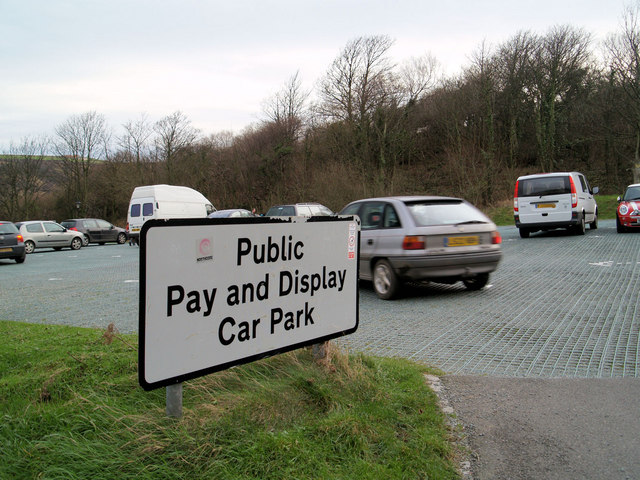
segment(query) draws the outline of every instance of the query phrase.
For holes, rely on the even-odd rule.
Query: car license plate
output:
[[[536,204],[536,208],[555,208],[556,206],[555,204],[551,203],[539,203],[541,204]]]
[[[479,236],[458,236],[456,237],[445,237],[444,242],[444,247],[453,247],[468,246],[479,245]]]
[[[13,251],[12,250],[12,248],[0,248],[0,253],[9,252]]]

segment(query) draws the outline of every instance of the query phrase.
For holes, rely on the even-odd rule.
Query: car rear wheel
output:
[[[24,256],[20,257],[18,257],[14,259],[16,263],[20,264],[25,262],[26,257]]]
[[[464,279],[463,282],[465,286],[468,290],[474,291],[482,289],[488,282],[489,278],[489,273],[483,273],[470,278]]]
[[[597,210],[596,213],[595,212],[594,217],[593,222],[592,222],[589,224],[590,230],[594,230],[598,228],[598,219]]]
[[[124,244],[126,241],[126,234],[121,232],[121,233],[118,234],[117,239],[117,243],[120,244]]]
[[[35,249],[35,244],[33,241],[29,240],[28,239],[25,243],[25,250],[26,254],[32,254]]]
[[[81,238],[77,237],[75,237],[71,242],[70,246],[72,250],[77,250],[79,249],[83,246],[83,242]]]
[[[397,294],[400,284],[400,283],[393,269],[388,261],[383,259],[378,261],[374,266],[373,277],[373,285],[375,292],[379,298],[387,300],[392,299]]]
[[[574,232],[575,234],[580,235],[585,235],[586,229],[585,223],[584,214],[583,214],[580,220],[580,223],[575,227]]]
[[[82,242],[84,247],[88,246],[89,244],[89,240],[88,236],[85,235]]]
[[[521,238],[529,238],[530,232],[530,231],[524,228],[519,228],[519,233]]]

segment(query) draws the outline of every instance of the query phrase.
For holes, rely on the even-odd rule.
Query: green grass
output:
[[[145,392],[137,384],[137,337],[79,328],[0,321],[0,415],[0,478],[23,479],[146,479],[457,479],[448,431],[436,399],[422,377],[427,368],[401,359],[381,359],[332,351],[331,363],[315,363],[306,348],[186,382],[183,388],[183,417],[178,420],[165,416],[165,389]]]
[[[485,214],[489,216],[497,226],[504,226],[515,225],[513,215],[513,205],[512,200],[508,202],[504,202],[498,205],[485,210]],[[616,213],[616,209],[618,204],[617,199],[618,195],[601,195],[599,194],[595,197],[597,202],[599,212],[598,217],[600,220],[615,219]]]

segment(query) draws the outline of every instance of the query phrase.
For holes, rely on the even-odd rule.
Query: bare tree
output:
[[[34,138],[26,137],[18,145],[10,144],[9,155],[0,159],[0,213],[0,217],[9,218],[15,221],[29,219],[36,214],[36,205],[38,196],[44,188],[43,163],[49,141],[45,138]]]
[[[348,43],[344,50],[334,61],[320,84],[320,94],[322,102],[320,106],[320,112],[329,118],[359,122],[372,114],[387,98],[389,79],[392,67],[386,55],[394,42],[388,37],[382,36],[359,37]]]
[[[199,135],[199,131],[192,126],[190,121],[181,111],[177,111],[172,114],[165,117],[156,122],[153,128],[157,135],[156,142],[156,149],[160,160],[165,162],[167,176],[167,180],[170,184],[174,180],[176,155],[180,150],[193,144]]]
[[[122,150],[122,156],[127,162],[135,164],[137,178],[138,184],[144,181],[144,176],[143,166],[149,159],[151,146],[150,139],[153,134],[153,127],[149,122],[146,114],[142,114],[138,120],[134,121],[129,121],[123,125],[124,133],[117,138],[117,142]]]
[[[635,7],[627,7],[623,16],[622,32],[613,34],[605,41],[605,45],[612,75],[614,82],[621,86],[627,100],[626,108],[620,112],[630,125],[635,135],[635,143],[633,165],[633,183],[640,183],[640,26],[639,22],[640,8],[637,3]]]
[[[527,100],[526,87],[531,65],[531,58],[535,43],[535,37],[530,32],[520,32],[499,47],[494,61],[496,72],[497,89],[500,93],[499,108],[507,130],[508,146],[508,167],[515,168],[519,156],[520,140],[521,133],[528,116],[525,108]]]
[[[557,153],[559,134],[558,128],[563,108],[570,104],[571,98],[580,88],[588,73],[591,54],[589,48],[592,36],[580,29],[575,29],[568,26],[559,26],[551,29],[548,34],[540,39],[533,55],[532,81],[529,85],[529,93],[536,108],[536,130],[539,163],[543,171],[552,171],[557,165]]]
[[[405,102],[409,104],[416,102],[423,95],[433,88],[436,84],[439,67],[439,63],[433,55],[428,54],[418,57],[412,57],[405,62],[400,69],[399,75],[399,79]]]
[[[64,177],[67,189],[67,202],[79,202],[78,209],[82,208],[83,213],[87,211],[88,207],[87,203],[90,172],[95,161],[104,150],[109,134],[104,116],[93,111],[78,115],[74,115],[54,130],[59,140],[55,143],[55,148],[62,162]]]
[[[123,125],[124,133],[117,138],[118,145],[122,148],[131,161],[139,165],[148,158],[150,147],[149,142],[153,132],[153,128],[148,119],[147,114],[142,114],[138,120],[134,121],[129,121]]]
[[[287,137],[292,141],[297,139],[303,126],[306,108],[306,103],[311,93],[303,90],[299,72],[296,72],[287,82],[282,89],[266,101],[263,106],[263,110],[269,120],[282,129]]]

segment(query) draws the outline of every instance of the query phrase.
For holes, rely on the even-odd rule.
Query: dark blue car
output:
[[[23,263],[26,257],[25,246],[22,235],[19,232],[18,228],[11,222],[0,220],[0,259],[11,259],[16,261],[16,263]]]

